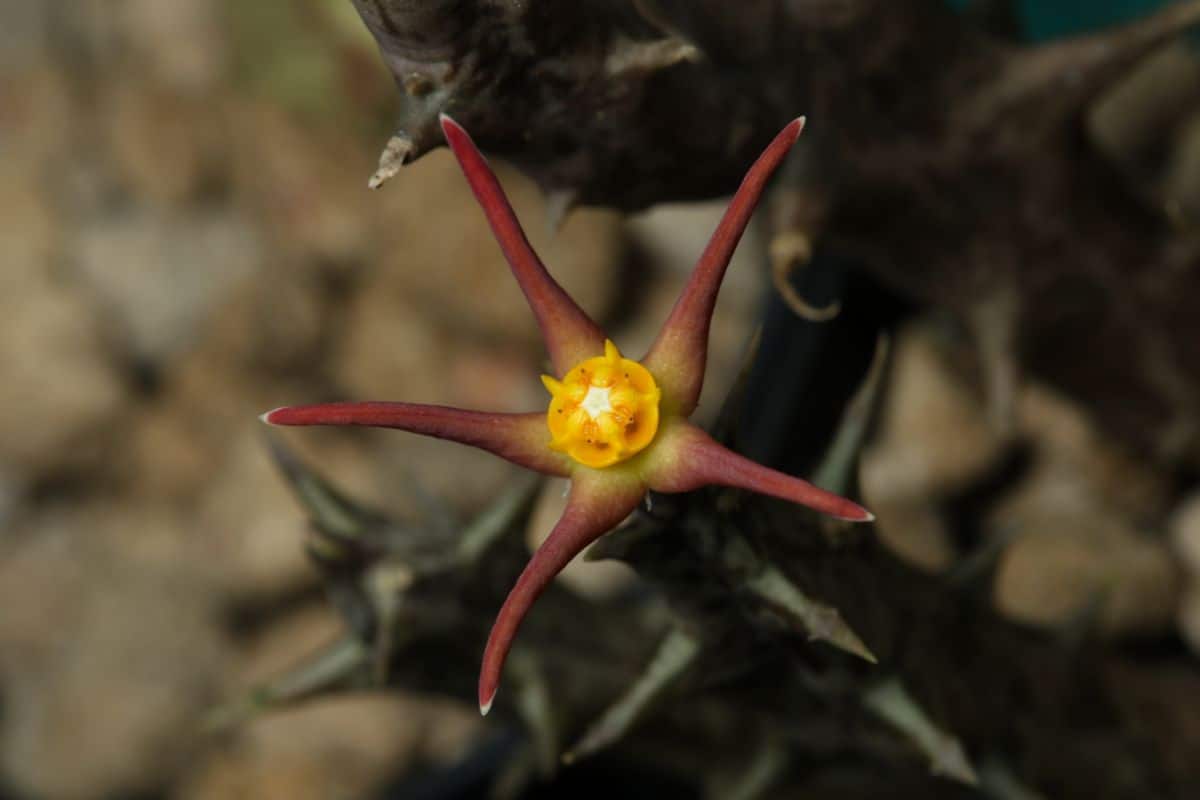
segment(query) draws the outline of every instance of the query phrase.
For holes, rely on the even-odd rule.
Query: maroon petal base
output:
[[[717,485],[745,489],[799,504],[839,519],[855,522],[868,522],[874,519],[873,514],[855,502],[820,488],[808,482],[764,466],[735,453],[714,440],[705,432],[690,424],[682,424],[667,433],[659,445],[665,453],[646,478],[651,489],[663,492],[685,492],[709,485]]]

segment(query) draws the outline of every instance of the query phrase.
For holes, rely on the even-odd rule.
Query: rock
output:
[[[278,597],[317,581],[317,574],[305,555],[304,543],[307,521],[302,510],[272,462],[255,419],[250,418],[231,432],[231,443],[221,459],[209,465],[216,476],[201,497],[195,517],[195,556],[220,565],[219,577],[227,592],[237,599]]]
[[[1173,547],[1181,562],[1193,579],[1200,581],[1200,494],[1193,494],[1178,505],[1172,514],[1168,525]]]
[[[0,602],[6,610],[0,628],[0,665],[5,697],[5,715],[0,742],[0,758],[7,780],[32,796],[76,798],[128,795],[151,791],[189,762],[198,743],[198,715],[213,699],[224,664],[226,641],[219,629],[210,586],[189,561],[179,557],[178,543],[184,538],[177,516],[158,510],[87,506],[68,513],[44,515],[16,534],[23,545],[0,563]]]
[[[197,761],[180,786],[179,796],[192,800],[235,797],[294,798],[364,797],[376,794],[382,782],[400,772],[414,759],[428,757],[443,761],[454,757],[479,729],[479,719],[464,706],[425,700],[394,691],[308,700],[292,708],[269,711],[230,732],[225,741]],[[228,688],[233,699],[296,665],[339,637],[343,625],[327,606],[305,608],[277,621],[250,645]]]
[[[11,470],[41,470],[74,457],[76,448],[116,414],[127,395],[119,373],[102,344],[98,322],[87,296],[55,270],[58,240],[57,222],[36,188],[11,175],[0,179],[0,239],[6,243],[6,265],[0,272],[0,376],[0,464]]]
[[[224,113],[219,102],[211,97],[190,98],[173,91],[123,82],[112,89],[103,104],[108,111],[102,118],[113,165],[120,174],[127,189],[137,198],[157,206],[178,206],[196,197],[205,182],[227,156],[223,153],[222,126]]]
[[[1075,624],[1088,624],[1090,631],[1109,637],[1158,634],[1168,629],[1174,620],[1181,583],[1169,553],[1162,543],[1126,530],[1097,513],[1087,517],[1071,514],[1054,514],[1049,508],[1043,518],[1022,520],[1022,535],[1006,548],[1000,562],[993,591],[994,602],[1000,612],[1019,622],[1047,628],[1058,628]]]
[[[1060,493],[1069,483],[1082,506],[1100,502],[1114,512],[1131,518],[1158,522],[1169,502],[1170,488],[1160,472],[1149,468],[1144,460],[1122,449],[1120,445],[1096,429],[1081,407],[1044,385],[1030,381],[1023,386],[1018,398],[1019,423],[1022,435],[1035,449],[1037,468],[1043,475],[1042,482],[1058,484]]]
[[[332,135],[317,136],[312,127],[267,104],[233,103],[228,110],[234,186],[239,201],[254,215],[275,257],[294,273],[317,264],[326,271],[346,273],[368,257],[378,238],[371,227],[380,210],[370,202],[378,199],[364,184],[373,158],[362,138]]]
[[[135,358],[153,363],[163,362],[193,345],[216,307],[229,295],[236,284],[252,275],[260,260],[256,235],[237,217],[221,213],[179,217],[140,212],[117,219],[100,219],[80,233],[78,250],[80,271],[124,346]]]
[[[127,55],[136,59],[138,68],[174,93],[196,93],[212,88],[225,76],[230,58],[223,6],[219,0],[173,0],[169,4],[156,0],[126,0],[115,8],[119,18],[116,22],[122,33],[123,44],[128,48]]]
[[[990,466],[1000,451],[1001,443],[989,427],[982,403],[950,368],[930,340],[929,334],[915,328],[897,335],[888,390],[881,413],[879,441],[865,454],[862,472],[864,495],[870,504],[889,496],[940,496],[969,484]]]
[[[991,466],[1001,451],[1000,437],[989,426],[984,407],[936,349],[927,330],[915,326],[897,334],[888,386],[880,413],[880,432],[875,443],[865,451],[860,476],[864,500],[877,516],[877,530],[889,548],[909,562],[926,569],[940,571],[950,567],[957,555],[937,504],[950,493],[971,484]]]

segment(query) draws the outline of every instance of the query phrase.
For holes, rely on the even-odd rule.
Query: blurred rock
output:
[[[294,798],[369,797],[386,779],[402,771],[415,758],[452,759],[479,729],[479,719],[466,708],[415,698],[392,692],[307,700],[290,709],[270,711],[232,731],[209,756],[196,763],[177,794],[183,798]],[[306,608],[277,621],[251,644],[228,692],[234,697],[292,668],[338,638],[342,623],[327,606]]]
[[[233,179],[239,199],[259,217],[271,253],[294,270],[316,263],[325,268],[348,269],[368,256],[376,239],[371,229],[374,213],[371,203],[379,199],[366,188],[364,175],[370,174],[372,157],[362,140],[328,130],[319,132],[302,121],[266,104],[232,103],[229,111],[230,139],[233,144]]]
[[[218,0],[126,0],[115,6],[120,17],[117,23],[123,33],[123,42],[129,49],[128,56],[135,60],[137,68],[174,92],[193,93],[209,89],[224,77],[230,57],[227,37],[223,28],[224,3]]]
[[[88,296],[56,271],[58,229],[55,219],[36,188],[14,177],[11,181],[0,178],[0,240],[6,241],[5,266],[0,272],[0,376],[0,463],[36,471],[69,458],[67,451],[115,415],[126,395],[118,370],[99,340],[100,328]]]
[[[270,458],[257,420],[250,420],[237,428],[222,458],[211,464],[215,477],[202,497],[194,521],[196,527],[195,556],[219,566],[219,577],[229,594],[239,599],[277,596],[307,584],[316,584],[316,572],[307,559],[303,544],[308,521]]]
[[[113,88],[104,102],[108,112],[103,118],[114,168],[119,171],[128,189],[140,200],[147,200],[158,206],[179,205],[196,197],[224,157],[222,121],[224,114],[219,102],[212,97],[190,98],[169,90],[126,83]]]
[[[950,567],[956,552],[939,514],[938,503],[950,493],[965,487],[985,473],[1002,451],[1001,437],[989,426],[984,406],[933,345],[930,331],[915,326],[897,334],[890,377],[880,414],[880,434],[864,455],[860,476],[864,500],[877,516],[877,529],[883,542],[901,557],[926,569],[941,570]]]
[[[1169,502],[1170,488],[1160,473],[1148,467],[1144,461],[1125,451],[1110,438],[1097,431],[1080,406],[1043,385],[1030,381],[1023,386],[1018,396],[1018,412],[1021,434],[1034,449],[1037,469],[1041,471],[1043,484],[1069,485],[1082,506],[1099,502],[1114,512],[1132,519],[1151,521],[1158,525]]]
[[[462,405],[449,390],[449,371],[451,363],[446,333],[438,330],[437,320],[385,279],[367,281],[350,303],[345,313],[343,330],[336,343],[331,363],[336,381],[347,393],[346,399],[375,399]]]
[[[1200,494],[1193,494],[1178,505],[1172,514],[1169,525],[1172,542],[1176,553],[1185,569],[1194,578],[1200,582]]]
[[[97,221],[79,233],[79,269],[122,343],[134,358],[151,363],[163,362],[196,342],[198,332],[217,306],[239,282],[248,278],[259,264],[259,244],[253,231],[239,218],[225,213],[176,217],[143,212]]]
[[[1045,628],[1063,628],[1073,624],[1086,625],[1089,631],[1110,637],[1159,634],[1169,629],[1174,619],[1180,587],[1179,576],[1168,551],[1159,542],[1132,534],[1098,515],[1087,518],[1071,514],[1048,514],[1038,519],[1022,518],[1022,534],[1003,553],[994,585],[994,601],[1000,612],[1018,621]]]
[[[888,391],[881,415],[881,434],[878,442],[865,456],[862,476],[865,495],[872,503],[889,496],[942,495],[969,484],[991,465],[1001,449],[1001,442],[989,427],[981,401],[952,369],[933,344],[928,334],[918,329],[911,329],[897,336]]]
[[[225,662],[226,643],[216,623],[211,586],[197,577],[175,548],[183,535],[173,514],[86,506],[73,513],[41,517],[17,534],[22,544],[0,564],[0,604],[6,609],[0,627],[0,666],[5,688],[5,712],[0,743],[0,761],[8,781],[37,797],[78,798],[127,795],[150,790],[189,762],[197,743],[199,713],[214,700]]]
[[[48,44],[51,10],[49,3],[0,2],[0,70],[13,70],[24,67],[41,59]]]

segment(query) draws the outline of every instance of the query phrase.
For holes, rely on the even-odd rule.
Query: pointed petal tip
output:
[[[449,140],[453,135],[468,136],[464,128],[455,120],[444,111],[439,114],[439,123],[445,137]]]
[[[796,142],[800,136],[806,124],[806,116],[799,116],[786,125],[776,137],[776,142],[784,145],[785,150],[789,150]]]
[[[838,520],[855,523],[870,523],[876,521],[876,516],[867,509],[851,501],[844,501],[852,507],[849,513],[843,514],[832,513],[829,515]]]
[[[490,711],[494,702],[496,692],[493,690],[490,696],[485,700],[481,699],[479,705],[480,713],[482,717],[486,717]]]
[[[277,423],[272,420],[272,416],[287,407],[276,407],[258,416],[259,420],[265,424],[275,426]]]

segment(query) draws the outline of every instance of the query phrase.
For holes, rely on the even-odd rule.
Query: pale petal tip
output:
[[[455,121],[452,117],[443,111],[439,113],[439,123],[442,128],[444,133],[448,133],[451,129],[462,133],[464,130],[460,124]]]
[[[493,692],[486,701],[481,701],[479,707],[481,715],[482,716],[486,717],[492,707],[495,697],[495,692]]]
[[[286,407],[278,407],[265,412],[258,417],[261,422],[268,425],[275,425],[271,418],[275,414]]]
[[[786,128],[792,133],[790,137],[792,144],[798,139],[806,124],[806,116],[802,115],[794,119]]]
[[[846,501],[852,510],[847,513],[827,512],[830,516],[841,521],[856,523],[867,523],[874,522],[876,518],[874,514],[862,506],[851,501]]]
[[[860,506],[854,516],[849,516],[841,518],[847,521],[859,523],[867,523],[874,522],[876,517],[872,512]]]

